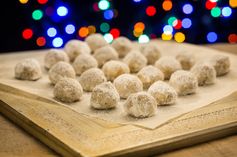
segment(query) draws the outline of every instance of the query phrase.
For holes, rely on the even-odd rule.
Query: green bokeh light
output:
[[[34,12],[33,10],[32,17],[34,20],[40,20],[43,16],[43,12],[40,10],[35,10]]]
[[[110,28],[110,25],[107,23],[101,23],[100,28],[101,31],[105,33],[106,32],[108,32]]]
[[[173,26],[173,23],[176,19],[177,21],[177,18],[173,16],[171,16],[168,20],[168,24],[172,26]]]
[[[218,7],[214,7],[211,11],[211,15],[214,17],[219,17],[221,14],[221,9]]]

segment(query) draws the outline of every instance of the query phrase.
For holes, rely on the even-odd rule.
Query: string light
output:
[[[104,36],[104,39],[109,43],[111,43],[113,41],[113,37],[110,33],[106,33]]]
[[[217,39],[217,34],[214,32],[209,32],[207,35],[207,41],[211,43],[215,42]]]
[[[177,21],[177,18],[173,16],[168,19],[168,24],[172,26],[173,26],[173,23],[176,19]]]
[[[154,16],[156,13],[156,8],[153,6],[148,6],[146,9],[146,14],[149,16]]]
[[[235,0],[229,0],[229,4],[232,8],[236,8],[237,6],[237,1]]]
[[[41,47],[44,46],[45,46],[46,42],[46,39],[43,37],[38,37],[36,41],[36,44]]]
[[[226,7],[222,8],[222,15],[225,17],[229,17],[232,13],[232,11],[230,7]]]
[[[172,1],[170,0],[164,0],[162,4],[162,8],[166,11],[170,11],[172,8]]]
[[[29,0],[20,0],[18,1],[22,4],[24,4],[28,3]]]
[[[210,10],[215,7],[216,7],[217,3],[215,2],[213,2],[209,0],[207,0],[205,4],[206,9]]]
[[[49,29],[48,27],[47,34],[49,37],[53,37],[56,36],[57,32],[57,31],[54,27],[50,27]]]
[[[191,14],[193,12],[193,8],[191,4],[185,4],[183,7],[183,12],[186,14]]]
[[[108,32],[110,28],[110,25],[107,23],[101,23],[100,28],[101,31],[105,33],[106,32]]]
[[[146,43],[150,41],[149,37],[146,35],[145,34],[141,35],[138,39],[138,42],[141,43]]]
[[[46,4],[48,1],[49,0],[37,0],[39,4]]]
[[[182,32],[178,32],[176,33],[175,33],[174,37],[175,41],[179,43],[184,42],[185,38],[185,36]]]
[[[67,26],[66,24],[65,31],[67,34],[73,34],[75,31],[75,26],[71,24],[68,24]]]
[[[211,11],[211,15],[214,17],[219,17],[221,15],[221,11],[219,7],[214,7]]]
[[[40,10],[35,10],[34,12],[33,10],[32,17],[34,20],[40,20],[43,16],[43,12]]]
[[[162,40],[171,40],[173,36],[171,35],[173,34],[170,34],[162,33],[162,37],[161,35]]]
[[[68,13],[68,9],[64,6],[60,6],[59,8],[58,6],[57,13],[59,16],[66,16]]]
[[[57,48],[62,46],[63,44],[63,39],[59,37],[57,37],[53,39],[52,44],[53,46]]]
[[[104,18],[108,20],[111,20],[113,18],[114,14],[112,10],[106,10],[104,13]]]
[[[230,34],[228,37],[229,44],[230,43],[237,43],[237,34]]]
[[[101,10],[105,10],[109,8],[110,7],[110,3],[106,0],[101,0],[98,4],[99,9]]]
[[[192,23],[191,19],[187,18],[184,18],[182,21],[182,27],[188,29],[186,28],[190,28],[192,24]]]
[[[78,32],[78,35],[83,38],[87,36],[89,33],[89,31],[87,27],[81,27]]]
[[[116,28],[114,28],[110,30],[110,33],[113,37],[115,39],[120,36],[120,30]]]
[[[33,30],[29,28],[27,28],[23,30],[22,33],[22,37],[27,40],[32,38],[33,34]]]
[[[166,34],[172,34],[173,32],[173,27],[169,25],[165,25],[163,28],[163,32]]]
[[[96,27],[92,25],[88,26],[89,35],[90,34],[97,32],[96,31]]]

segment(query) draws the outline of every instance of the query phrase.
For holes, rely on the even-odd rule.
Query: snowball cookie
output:
[[[176,58],[180,63],[182,67],[182,69],[186,70],[190,70],[192,66],[193,66],[195,62],[195,58],[193,54],[194,53],[190,53],[186,51],[181,51],[183,52],[179,52],[176,56]]]
[[[114,80],[114,82],[113,82],[121,98],[127,98],[130,94],[142,91],[143,90],[143,86],[142,83],[138,77],[130,74],[123,74],[121,75]]]
[[[92,34],[87,37],[86,36],[85,42],[88,44],[92,51],[96,51],[95,50],[104,46],[108,45],[108,44],[102,35],[98,33],[94,33],[96,34]]]
[[[130,52],[132,49],[132,42],[127,38],[122,36],[120,37],[119,37],[115,39],[114,40],[111,45],[113,46],[111,47],[114,47],[117,52],[118,53],[120,58],[121,58],[127,55],[129,51]]]
[[[149,93],[156,99],[157,103],[157,105],[167,105],[174,104],[176,102],[177,98],[177,94],[174,88],[168,84],[162,81],[158,81],[154,83],[149,87],[148,92]]]
[[[146,57],[142,55],[139,51],[134,51],[136,50],[132,51],[125,56],[123,60],[129,67],[131,72],[134,73],[138,72],[140,70],[147,65],[147,61]]]
[[[107,62],[103,65],[102,70],[104,73],[107,79],[107,80],[112,81],[120,75],[122,74],[129,73],[130,73],[130,69],[129,69],[128,65],[120,61],[118,61],[112,60]]]
[[[229,57],[222,55],[216,55],[212,57],[211,56],[210,61],[211,63],[214,67],[216,71],[216,75],[218,76],[222,76],[228,73],[230,69],[230,61]]]
[[[89,54],[82,54],[78,56],[77,56],[72,65],[73,65],[73,67],[77,75],[81,75],[83,72],[91,68],[96,68],[98,65],[97,61],[94,57]]]
[[[79,81],[81,84],[85,92],[86,91],[91,92],[95,86],[101,83],[106,82],[106,78],[102,70],[101,70],[97,68],[92,68],[82,73],[79,79]]]
[[[141,46],[140,50],[143,55],[147,58],[148,62],[148,64],[152,64],[153,65],[161,56],[161,55],[158,45],[157,45],[154,43],[147,43],[149,44],[145,44]]]
[[[111,82],[105,82],[96,86],[92,91],[91,97],[90,100],[90,104],[93,108],[98,109],[108,109],[115,108],[117,106],[120,99],[119,94],[114,86]]]
[[[171,75],[169,82],[171,86],[175,88],[175,89],[179,96],[180,95],[186,95],[195,93],[198,87],[198,83],[197,79],[194,74],[188,71],[183,70],[179,70],[175,72]]]
[[[44,61],[46,69],[50,69],[53,65],[60,61],[69,62],[69,59],[67,55],[63,50],[57,49],[50,49],[45,56]]]
[[[68,56],[70,60],[70,61],[74,61],[76,57],[80,54],[85,54],[83,53],[90,54],[91,52],[91,50],[87,43],[82,41],[73,39],[74,40],[70,40],[65,44],[64,49]]]
[[[36,59],[30,58],[26,59],[25,59],[20,62],[16,64],[15,69],[15,78],[23,80],[36,80],[40,78],[42,74],[41,68],[39,63]]]
[[[211,64],[207,63],[199,63],[201,64],[196,64],[192,67],[191,71],[197,79],[198,81],[198,85],[201,86],[205,85],[214,84],[214,83],[216,79],[216,73],[215,69]]]
[[[77,80],[70,78],[63,78],[57,82],[54,88],[53,93],[55,98],[63,102],[69,103],[79,101],[82,96],[83,92],[82,88],[80,84]]]
[[[148,93],[146,92],[139,92],[137,93],[131,94],[126,101],[124,105],[125,112],[129,115],[130,115],[137,118],[142,118],[154,116],[156,113],[157,107],[155,98]]]
[[[98,63],[99,67],[102,67],[104,64],[105,63],[110,60],[117,60],[118,58],[118,54],[114,48],[112,46],[108,45],[103,47],[102,47],[95,50],[94,55],[94,56]]]
[[[164,79],[169,79],[172,73],[178,70],[182,69],[181,64],[173,57],[169,56],[166,56],[162,57],[158,60],[155,63],[155,67],[159,68],[163,73],[164,75]]]
[[[141,69],[137,74],[138,78],[142,81],[143,85],[144,90],[145,89],[147,89],[151,86],[150,85],[159,80],[164,80],[164,74],[157,68],[151,65],[150,65],[148,66],[147,66]]]
[[[61,61],[53,65],[51,69],[49,71],[49,78],[52,83],[55,84],[61,79],[65,77],[70,78],[75,78],[76,76],[75,72],[73,68],[70,64],[66,62]]]

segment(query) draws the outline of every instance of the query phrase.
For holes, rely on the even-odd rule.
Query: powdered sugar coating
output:
[[[190,70],[193,65],[194,65],[195,61],[195,55],[194,57],[193,53],[185,51],[181,51],[183,52],[179,52],[176,56],[176,58],[180,63],[182,67],[182,69],[186,70]]]
[[[72,65],[73,65],[73,67],[77,75],[81,75],[83,72],[91,68],[96,68],[98,65],[97,61],[94,57],[89,54],[82,54],[78,56],[77,56]]]
[[[114,40],[111,45],[113,46],[111,47],[114,47],[118,54],[120,58],[121,58],[127,55],[132,49],[132,42],[127,38],[123,36],[121,36],[115,39]]]
[[[97,49],[102,47],[108,45],[108,44],[102,35],[98,33],[93,33],[95,34],[92,34],[87,37],[86,37],[85,41],[89,46],[93,53],[96,49]]]
[[[114,86],[111,82],[105,82],[95,86],[95,87],[92,91],[91,97],[90,100],[90,104],[93,108],[98,109],[108,109],[115,108],[117,106],[120,99],[119,94]]]
[[[138,72],[140,70],[147,65],[147,61],[146,57],[142,55],[139,51],[134,50],[130,52],[124,57],[123,61],[129,66],[131,72],[134,73]]]
[[[173,73],[178,70],[181,70],[182,69],[181,65],[174,57],[170,56],[164,56],[162,57],[158,60],[155,62],[155,67],[159,68],[162,72],[163,72],[164,76],[165,79],[169,79],[172,73]]]
[[[113,82],[121,98],[127,98],[130,94],[142,91],[143,90],[143,86],[141,81],[140,81],[138,77],[130,74],[123,74],[119,76],[113,81],[115,82]]]
[[[118,58],[118,54],[114,48],[112,46],[108,45],[103,47],[102,47],[95,50],[94,55],[94,56],[98,63],[98,66],[101,67],[108,61],[113,60],[117,60]]]
[[[129,73],[130,71],[130,70],[127,64],[124,63],[120,61],[118,61],[112,60],[107,62],[103,65],[102,70],[104,73],[107,79],[107,80],[112,81],[116,78],[122,74]]]
[[[137,93],[131,94],[126,101],[124,105],[124,108],[127,114],[133,116],[133,117],[142,118],[154,116],[156,113],[157,108],[156,101],[153,96],[146,92],[139,92]]]
[[[200,86],[214,84],[216,79],[216,71],[214,67],[209,63],[204,62],[204,63],[195,64],[192,68],[191,71],[196,77],[198,81],[198,85]]]
[[[147,89],[151,86],[150,85],[159,80],[164,80],[164,74],[157,68],[151,65],[150,65],[148,66],[147,66],[141,69],[137,74],[138,78],[142,81],[143,85],[144,90],[145,89]]]
[[[79,79],[79,83],[80,82],[82,86],[84,91],[86,91],[91,92],[95,87],[95,86],[104,82],[106,82],[106,78],[102,70],[101,70],[97,68],[92,68],[82,73]]]
[[[37,80],[41,77],[42,73],[41,68],[39,63],[36,59],[30,58],[26,59],[25,59],[20,62],[16,64],[15,69],[15,78],[23,80],[30,80],[32,81]]]
[[[70,60],[70,61],[74,61],[77,56],[81,54],[90,54],[91,52],[91,50],[87,43],[82,41],[73,39],[74,40],[70,40],[65,44],[64,49],[68,56]]]
[[[49,78],[52,83],[52,84],[56,84],[59,80],[66,77],[69,78],[73,78],[73,80],[76,76],[76,74],[73,68],[69,63],[61,61],[59,61],[59,62],[53,65],[51,69],[50,68],[48,75],[49,73]]]
[[[162,81],[158,81],[154,83],[149,87],[148,92],[149,93],[156,99],[157,103],[157,105],[170,105],[175,103],[177,99],[177,94],[174,88],[168,84]]]
[[[174,88],[178,94],[179,95],[186,95],[195,93],[198,87],[198,82],[196,76],[192,73],[188,71],[183,70],[179,70],[175,72],[171,75],[169,82],[172,87],[174,87]]]
[[[147,58],[148,64],[149,64],[153,65],[161,56],[160,49],[159,51],[159,46],[157,44],[153,43],[147,43],[149,44],[145,44],[140,47],[140,50],[143,55]]]
[[[209,60],[211,65],[213,65],[216,71],[216,75],[218,76],[222,76],[226,74],[230,71],[230,60],[228,56],[220,55],[216,55],[212,56]]]
[[[55,98],[63,102],[65,102],[69,103],[74,102],[80,100],[81,96],[82,96],[83,92],[82,88],[80,84],[77,80],[70,78],[62,78],[61,80],[57,82],[54,88],[53,93]]]

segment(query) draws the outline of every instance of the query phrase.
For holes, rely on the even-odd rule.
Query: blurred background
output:
[[[0,30],[1,40],[0,52],[15,51],[63,47],[68,40],[73,39],[77,39],[84,40],[89,34],[97,32],[103,34],[108,43],[119,36],[125,36],[132,40],[142,43],[147,42],[154,38],[159,38],[163,40],[174,40],[179,43],[186,42],[198,44],[213,43],[223,42],[232,44],[237,42],[237,0],[14,0],[16,1],[8,0],[1,4],[0,14],[1,20]]]

